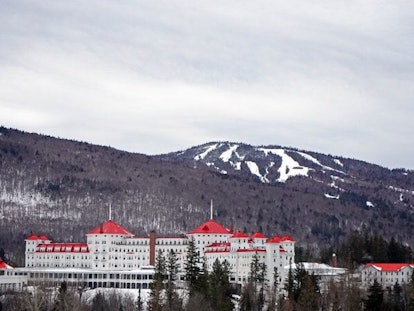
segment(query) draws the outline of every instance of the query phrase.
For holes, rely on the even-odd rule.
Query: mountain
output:
[[[84,234],[99,223],[108,219],[108,207],[112,205],[112,218],[129,230],[137,234],[146,234],[154,228],[160,234],[177,234],[187,232],[209,218],[211,199],[214,204],[214,216],[221,224],[250,233],[260,230],[266,235],[291,234],[299,244],[316,250],[321,246],[336,245],[355,229],[363,233],[383,235],[387,239],[394,237],[400,241],[413,245],[414,239],[411,232],[414,221],[414,172],[403,169],[390,169],[361,161],[279,146],[252,146],[240,143],[214,142],[167,154],[154,156],[131,153],[93,144],[57,138],[0,127],[0,247],[16,260],[22,258],[24,238],[31,233],[45,234],[56,241],[85,241]]]

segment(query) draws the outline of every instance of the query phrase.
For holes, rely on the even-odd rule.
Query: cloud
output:
[[[154,154],[182,149],[211,140],[234,140],[256,144],[280,144],[361,159],[389,166],[414,168],[410,141],[414,126],[410,121],[413,117],[414,39],[411,35],[414,5],[406,1],[381,2],[375,1],[270,1],[223,1],[195,2],[171,0],[154,2],[140,1],[121,3],[115,1],[25,2],[5,1],[0,12],[2,44],[0,48],[0,123],[17,128],[107,145],[131,151]]]

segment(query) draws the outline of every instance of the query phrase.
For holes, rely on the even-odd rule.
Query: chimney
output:
[[[332,260],[331,258],[332,264],[333,267],[337,267],[337,258],[335,253],[332,254]]]
[[[156,238],[156,234],[155,230],[152,230],[150,233],[150,248],[149,253],[150,257],[149,261],[149,265],[155,266],[155,248]]]

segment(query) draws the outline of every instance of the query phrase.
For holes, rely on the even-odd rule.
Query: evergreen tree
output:
[[[165,259],[162,254],[161,249],[157,254],[155,265],[155,269],[153,282],[151,284],[151,288],[150,297],[148,303],[148,311],[163,311],[163,303],[162,294],[164,278],[166,273],[166,266]]]
[[[99,292],[98,292],[95,296],[92,301],[91,311],[111,311],[111,309],[103,293]]]
[[[298,299],[297,297],[298,310],[309,311],[318,310],[320,302],[320,296],[318,284],[317,285],[318,280],[314,275],[310,275],[306,273],[303,278],[301,282],[301,286],[299,292]]]
[[[250,271],[248,281],[244,286],[241,297],[240,302],[241,310],[262,310],[264,303],[265,298],[264,295],[266,269],[266,265],[260,262],[260,258],[256,252],[252,257],[252,261],[250,265]]]
[[[381,286],[377,281],[375,279],[373,285],[370,286],[368,290],[368,295],[367,299],[365,303],[365,310],[368,311],[380,311],[385,309],[383,309],[384,303],[384,294],[383,290]]]
[[[279,277],[278,268],[276,267],[274,267],[273,276],[273,281],[271,291],[271,295],[268,307],[268,311],[276,311],[277,301],[278,303],[279,283]]]
[[[66,281],[62,282],[60,288],[59,287],[57,298],[54,306],[53,311],[66,311],[71,310],[71,307],[69,301],[68,287]]]
[[[187,282],[190,295],[191,296],[197,289],[198,282],[200,277],[200,257],[197,250],[194,239],[190,238],[187,251],[185,266],[185,277]]]
[[[177,276],[179,267],[178,263],[178,259],[174,251],[171,250],[167,255],[166,268],[166,272],[168,277],[166,289],[166,304],[167,310],[172,311],[177,311],[182,309],[182,303],[176,291],[176,287],[175,283]]]
[[[392,297],[391,300],[390,304],[392,308],[393,311],[401,311],[405,310],[405,306],[403,296],[403,290],[397,281],[393,287],[391,297]]]
[[[229,311],[233,310],[233,304],[231,300],[232,296],[232,292],[231,285],[229,281],[230,273],[230,264],[225,260],[221,264],[217,258],[213,264],[211,275],[210,273],[209,278],[210,295],[209,296],[211,305],[214,310],[225,311]]]
[[[141,288],[139,288],[138,291],[138,296],[135,303],[135,310],[138,311],[144,311],[143,300],[142,302],[141,292]]]
[[[288,276],[286,280],[284,285],[284,289],[287,293],[288,297],[289,300],[293,301],[294,299],[294,273],[292,267],[292,262],[290,259],[289,265]]]
[[[410,282],[407,287],[407,311],[414,311],[414,271],[411,276],[411,278]]]

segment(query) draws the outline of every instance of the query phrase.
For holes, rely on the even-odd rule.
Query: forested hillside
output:
[[[225,163],[220,156],[235,144],[223,143],[223,149],[203,158],[199,155],[212,145],[204,145],[175,154],[156,156],[130,153],[107,147],[19,131],[2,127],[0,133],[0,247],[5,249],[6,255],[16,260],[21,257],[25,237],[31,233],[42,233],[57,241],[85,241],[84,234],[98,224],[108,218],[108,208],[111,203],[113,219],[136,234],[146,234],[153,229],[161,233],[185,233],[209,218],[211,199],[214,204],[214,217],[224,225],[250,233],[259,230],[269,236],[279,234],[290,234],[297,240],[297,244],[316,251],[321,246],[336,246],[355,230],[362,233],[377,234],[412,245],[414,173],[403,169],[392,170],[360,161],[285,148],[285,154],[296,161],[303,170],[307,167],[307,174],[289,174],[293,168],[285,167],[286,180],[280,181],[282,173],[279,169],[285,158],[274,152],[271,161],[260,153],[261,159],[256,157],[251,146],[243,145],[244,160],[240,160],[240,169],[236,170],[230,161],[236,162],[234,153]],[[252,174],[255,168],[252,163],[256,163],[259,174]],[[263,182],[259,175],[267,178],[268,182]],[[266,166],[270,174],[265,175]]]

